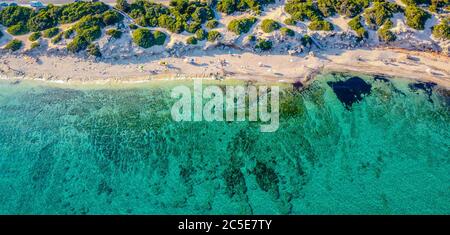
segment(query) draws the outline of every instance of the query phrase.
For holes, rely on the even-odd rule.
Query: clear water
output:
[[[69,87],[22,82],[18,85],[0,81],[0,214],[450,214],[450,111],[448,91],[434,88],[431,96],[422,90],[412,91],[407,82],[399,79],[386,82],[364,76],[365,81],[371,84],[371,92],[347,110],[326,82],[347,79],[339,75],[325,75],[306,90],[298,93],[286,87],[282,96],[280,129],[274,133],[260,133],[258,123],[242,122],[188,122],[176,123],[171,120],[170,108],[174,101],[170,96],[170,89],[174,84],[144,84],[122,88],[110,87]]]

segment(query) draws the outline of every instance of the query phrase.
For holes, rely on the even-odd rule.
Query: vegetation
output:
[[[364,13],[364,16],[366,24],[373,29],[377,29],[380,26],[384,24],[386,20],[390,19],[393,15],[393,14],[401,11],[401,9],[398,5],[394,3],[381,1],[382,2],[375,2],[373,6],[373,7],[366,9]]]
[[[284,22],[286,25],[290,25],[295,26],[297,22],[295,22],[297,21],[291,18],[288,18],[284,20]]]
[[[13,25],[7,28],[7,32],[15,36],[20,35],[27,34],[29,31],[25,24],[24,24],[21,22],[17,23],[19,24]]]
[[[121,38],[122,35],[122,31],[115,29],[110,29],[106,31],[106,34],[112,37],[112,38],[116,38],[117,39]]]
[[[291,37],[295,36],[295,32],[292,30],[286,27],[282,27],[280,30],[280,31],[282,35]]]
[[[325,31],[331,31],[335,28],[334,27],[330,22],[323,20],[313,20],[308,26],[308,27],[310,30]]]
[[[31,49],[34,49],[39,47],[40,45],[40,43],[36,41],[37,42],[33,42],[30,46]]]
[[[74,33],[74,29],[72,28],[71,28],[67,29],[67,30],[63,32],[63,36],[65,39],[69,39],[73,34]]]
[[[256,48],[261,50],[264,51],[270,50],[272,47],[272,43],[271,41],[266,39],[265,39],[262,38],[258,39],[256,44],[255,47]]]
[[[301,40],[301,42],[303,46],[307,46],[312,44],[312,40],[310,36],[308,35],[304,35]]]
[[[28,39],[33,42],[34,41],[38,40],[41,36],[41,33],[39,32],[35,32],[31,34]]]
[[[84,37],[76,36],[67,46],[68,51],[73,52],[71,53],[76,53],[85,49],[86,49],[89,44],[89,43]]]
[[[393,24],[392,21],[388,20],[387,20],[377,32],[378,34],[379,40],[383,42],[388,42],[395,41],[396,37],[395,34],[390,31],[390,28],[391,30]]]
[[[120,22],[123,20],[123,16],[119,13],[115,11],[111,10],[108,10],[102,14],[102,19],[104,24],[107,25],[112,25]]]
[[[261,29],[266,33],[270,33],[274,31],[279,29],[282,26],[279,23],[273,20],[269,19],[266,19],[262,21],[261,25]]]
[[[102,55],[98,46],[99,45],[94,44],[90,44],[87,48],[87,52],[89,55],[97,57],[101,57]]]
[[[58,29],[60,28],[55,27],[53,28],[52,28],[45,30],[42,32],[42,36],[46,38],[51,38],[58,34],[60,30]]]
[[[234,19],[230,21],[227,27],[228,30],[235,33],[236,34],[240,35],[241,34],[249,32],[250,28],[254,25],[257,20],[255,17],[249,17],[251,18],[246,18]]]
[[[221,38],[223,36],[217,31],[213,30],[209,32],[208,31],[207,39],[208,41],[213,42]]]
[[[213,29],[217,27],[219,24],[219,22],[218,21],[213,19],[214,20],[210,20],[206,22],[205,27],[209,29]]]
[[[141,47],[146,48],[152,47],[155,43],[155,38],[154,40],[153,34],[149,29],[139,28],[132,33],[133,42],[137,45]]]
[[[208,36],[208,32],[202,29],[200,29],[196,31],[195,36],[196,34],[196,39],[201,41],[207,38]]]
[[[158,31],[154,31],[153,33],[153,37],[154,39],[155,45],[164,45],[167,35],[162,32]]]
[[[0,40],[3,36],[3,33],[4,32],[0,31]]]
[[[242,11],[250,10],[256,13],[258,13],[262,11],[264,5],[265,5],[276,2],[273,0],[218,0],[217,5],[216,7],[219,12],[222,12],[227,14],[231,14],[237,11],[244,12]]]
[[[368,33],[365,29],[361,22],[361,16],[357,16],[348,22],[348,26],[353,30],[354,30],[360,39],[364,38],[368,38]]]
[[[449,26],[450,20],[448,19],[443,19],[438,25],[434,26],[432,32],[434,37],[441,39],[443,39],[450,40],[450,24]]]
[[[7,46],[6,44],[5,49],[13,51],[15,51],[19,50],[22,46],[23,45],[22,41],[15,39],[14,39],[7,43]]]
[[[63,37],[63,32],[58,33],[55,37],[53,37],[51,41],[54,45],[55,44],[61,41]]]
[[[188,45],[189,44],[193,45],[197,44],[197,39],[193,36],[190,37],[186,39],[188,40],[186,41]]]
[[[425,25],[426,20],[431,17],[429,13],[426,12],[420,8],[414,5],[408,5],[405,11],[406,21],[407,19],[406,24],[410,27],[417,30],[423,30]]]

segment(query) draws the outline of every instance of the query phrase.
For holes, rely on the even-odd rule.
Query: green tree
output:
[[[132,34],[133,42],[137,45],[141,47],[146,48],[152,47],[155,43],[154,37],[152,32],[150,30],[142,28],[141,28],[134,30]]]
[[[282,26],[279,23],[271,19],[264,19],[261,24],[261,29],[266,33],[270,33],[276,30],[277,30]]]
[[[16,51],[19,50],[22,46],[23,45],[22,41],[16,39],[12,39],[14,40],[9,41],[5,47],[5,49],[12,51]]]

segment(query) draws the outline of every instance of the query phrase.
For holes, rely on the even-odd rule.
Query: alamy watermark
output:
[[[210,122],[217,121],[249,121],[253,122],[260,121],[261,125],[260,128],[261,132],[275,132],[279,127],[279,86],[271,86],[227,86],[224,88],[214,85],[210,85],[203,87],[202,80],[194,80],[193,95],[191,89],[187,86],[178,86],[174,88],[171,93],[171,98],[178,99],[172,107],[171,113],[173,120],[178,122],[185,121],[206,121]]]

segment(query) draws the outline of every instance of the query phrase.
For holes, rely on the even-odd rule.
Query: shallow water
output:
[[[257,122],[173,122],[170,115],[170,108],[174,101],[170,96],[171,84],[157,86],[145,84],[120,89],[109,87],[84,88],[57,86],[23,82],[18,85],[0,81],[0,214],[262,214],[450,214],[450,110],[448,93],[433,86],[431,92],[404,80],[382,79],[363,76],[365,91],[355,97],[337,96],[330,83],[348,80],[351,76],[334,74],[325,76],[315,81],[312,86],[300,92],[285,87],[282,97],[280,128],[275,133],[261,133]]]

